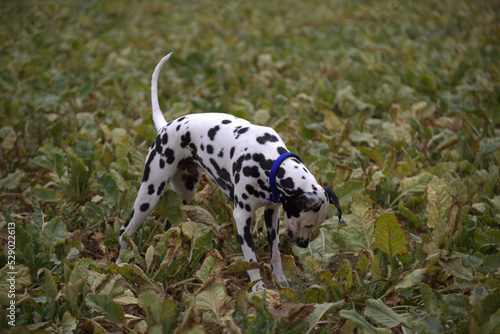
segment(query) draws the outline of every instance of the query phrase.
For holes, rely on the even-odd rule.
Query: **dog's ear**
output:
[[[327,197],[330,203],[334,205],[337,209],[338,210],[338,214],[339,222],[342,222],[343,224],[344,220],[342,218],[342,214],[341,209],[338,198],[337,197],[333,190],[329,187],[327,186],[323,186],[324,189]]]

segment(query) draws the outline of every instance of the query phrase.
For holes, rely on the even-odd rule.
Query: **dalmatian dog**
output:
[[[169,184],[181,195],[184,205],[193,201],[203,171],[214,181],[225,195],[235,203],[233,213],[237,228],[239,242],[242,248],[244,259],[249,262],[257,261],[251,231],[252,218],[257,208],[265,206],[264,215],[268,241],[270,248],[272,272],[278,282],[287,284],[287,278],[283,272],[278,248],[280,205],[283,206],[286,224],[285,233],[288,238],[300,247],[307,248],[313,229],[324,221],[330,203],[338,208],[339,221],[343,222],[341,210],[337,197],[330,188],[321,186],[296,155],[289,152],[280,136],[271,128],[256,125],[231,115],[217,113],[191,114],[167,123],[160,109],[157,93],[157,83],[160,70],[172,54],[168,54],[160,61],[154,70],[151,87],[153,118],[158,133],[148,152],[142,182],[130,217],[120,230],[119,254],[129,246],[122,238],[125,232],[129,237],[133,236],[141,224],[157,205]],[[266,288],[261,279],[259,268],[247,271],[251,281],[259,280],[253,287],[253,291]],[[123,262],[118,255],[117,264]]]

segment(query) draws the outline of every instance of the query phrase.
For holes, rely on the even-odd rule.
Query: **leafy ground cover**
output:
[[[40,332],[261,333],[327,332],[400,333],[497,333],[500,329],[500,207],[499,8],[495,1],[294,1],[281,2],[236,0],[187,2],[137,1],[75,1],[49,0],[44,2],[3,1],[0,16],[0,167],[0,268],[1,328],[22,333],[32,329]],[[282,243],[283,262],[292,284],[251,295],[244,262],[236,239],[231,207],[209,180],[203,180],[194,205],[184,207],[175,193],[168,192],[159,208],[132,240],[125,265],[114,265],[119,229],[129,215],[140,181],[146,151],[155,135],[149,103],[150,75],[159,58],[173,50],[174,55],[160,76],[161,103],[167,119],[194,112],[226,112],[275,128],[321,182],[332,186],[339,197],[347,224],[339,224],[333,208],[306,250]],[[256,215],[253,229],[259,263],[269,287],[273,285],[261,212]],[[164,233],[163,226],[166,217],[178,226]]]

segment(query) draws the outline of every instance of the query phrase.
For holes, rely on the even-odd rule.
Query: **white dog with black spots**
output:
[[[337,206],[339,219],[342,223],[341,209],[336,195],[330,188],[321,186],[296,155],[290,153],[279,135],[271,128],[256,125],[231,115],[215,113],[191,114],[167,123],[159,107],[157,88],[158,77],[162,67],[170,57],[170,53],[159,62],[153,73],[151,92],[152,96],[153,118],[158,134],[147,155],[142,182],[130,217],[120,230],[119,254],[129,246],[122,238],[124,233],[131,237],[159,202],[169,183],[181,195],[184,204],[189,204],[193,199],[203,172],[207,174],[228,198],[234,202],[233,213],[244,258],[248,262],[257,261],[251,231],[252,216],[259,207],[265,206],[264,215],[268,241],[270,248],[272,272],[277,281],[286,284],[287,279],[282,269],[280,252],[278,248],[280,205],[283,205],[286,225],[285,232],[286,236],[300,247],[307,247],[313,230],[324,221],[330,204]],[[252,282],[261,278],[259,269],[248,270],[249,277]],[[260,280],[253,287],[253,291],[265,288],[264,283]],[[121,263],[120,255],[115,262]]]

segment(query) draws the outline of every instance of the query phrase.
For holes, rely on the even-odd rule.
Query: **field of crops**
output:
[[[494,0],[390,1],[267,1],[219,0],[213,1],[107,0],[74,1],[58,0],[34,1],[3,1],[0,16],[0,302],[0,327],[8,332],[115,333],[500,333],[500,6]],[[169,189],[161,203],[130,242],[132,247],[121,255],[126,264],[116,265],[119,230],[130,214],[141,181],[145,158],[156,132],[151,119],[150,82],[154,66],[168,52],[174,52],[159,78],[160,104],[168,121],[189,113],[219,112],[232,114],[275,129],[321,184],[331,186],[339,198],[346,224],[339,223],[334,206],[306,249],[293,246],[281,237],[280,248],[289,286],[281,286],[272,278],[263,212],[258,210],[252,227],[258,264],[244,262],[229,201],[208,178],[202,179],[194,203],[182,206],[180,196]],[[269,289],[253,293],[245,270],[259,266]],[[176,226],[164,233],[165,218]]]

